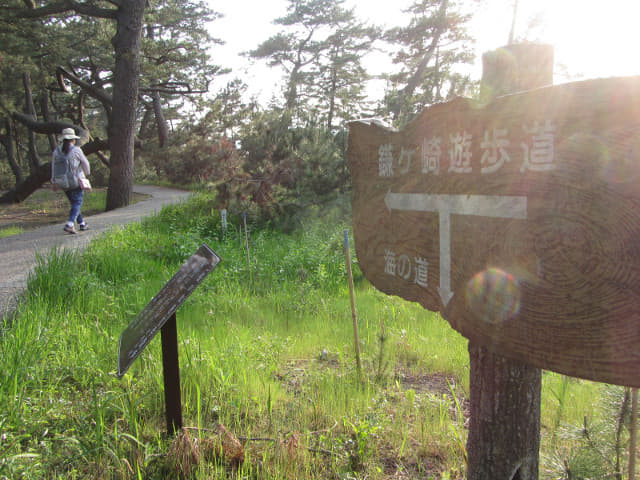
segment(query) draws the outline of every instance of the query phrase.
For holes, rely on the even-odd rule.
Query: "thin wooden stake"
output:
[[[360,356],[358,325],[357,322],[357,315],[355,303],[354,288],[351,264],[351,260],[349,244],[349,237],[348,230],[344,229],[344,237],[346,261],[350,294],[352,316],[354,333],[356,362],[357,368],[359,378],[362,380],[362,372]]]
[[[223,235],[223,239],[226,239],[227,223],[227,210],[222,208],[221,213],[221,226]]]
[[[246,213],[244,211],[243,213],[243,218],[245,234],[245,243],[248,267],[250,279],[251,281],[251,271],[250,260],[249,249],[248,234],[246,217]]]
[[[632,392],[631,421],[629,455],[629,461],[628,480],[635,480],[636,448],[637,450],[637,433],[638,401],[638,389],[633,387]]]

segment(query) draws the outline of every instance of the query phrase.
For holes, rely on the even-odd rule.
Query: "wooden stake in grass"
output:
[[[243,219],[245,235],[245,243],[247,259],[248,268],[250,280],[251,280],[251,275],[250,258],[249,251],[248,232],[247,227],[246,212],[243,212]]]
[[[362,379],[362,373],[360,357],[359,341],[359,337],[357,321],[357,316],[355,304],[354,289],[353,279],[351,265],[351,261],[349,243],[349,237],[348,230],[344,229],[344,239],[347,271],[350,293],[351,307],[354,333],[356,364],[359,378]]]
[[[221,225],[223,236],[223,238],[226,238],[227,224],[227,210],[222,208],[221,213]]]

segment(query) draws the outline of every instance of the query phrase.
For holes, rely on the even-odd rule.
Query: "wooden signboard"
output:
[[[127,328],[122,333],[119,341],[118,364],[118,376],[122,377],[133,362],[158,332],[208,274],[216,267],[221,260],[208,245],[203,244],[196,252],[177,272],[171,279],[147,305]]]
[[[534,366],[592,380],[640,387],[640,76],[577,82],[499,97],[482,108],[463,98],[429,108],[399,133],[369,120],[350,123],[348,156],[354,186],[353,210],[356,251],[363,273],[379,290],[421,303],[427,309],[441,313],[463,336],[500,354]]]

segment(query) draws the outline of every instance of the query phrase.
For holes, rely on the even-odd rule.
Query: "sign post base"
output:
[[[167,429],[169,435],[174,435],[183,429],[181,398],[177,336],[176,314],[174,313],[161,329],[161,337],[165,395],[166,415]]]
[[[475,345],[469,343],[470,365],[470,409],[471,413],[467,445],[468,465],[467,480],[503,479],[510,480],[537,480],[539,467],[540,421],[541,370],[531,366],[514,362],[492,353],[485,347]]]

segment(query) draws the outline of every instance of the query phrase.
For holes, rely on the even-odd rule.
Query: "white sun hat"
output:
[[[75,139],[79,139],[80,137],[76,135],[74,129],[72,128],[66,128],[62,130],[62,139],[66,139],[68,140]]]

